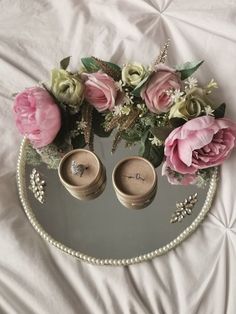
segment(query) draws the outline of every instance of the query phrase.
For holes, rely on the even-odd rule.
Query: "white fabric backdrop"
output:
[[[175,250],[150,262],[124,268],[98,267],[82,263],[50,246],[41,239],[31,226],[22,210],[18,199],[15,178],[16,163],[20,139],[14,126],[11,111],[12,100],[11,94],[33,85],[40,81],[48,79],[48,70],[54,67],[61,58],[72,55],[72,67],[76,69],[82,56],[91,55],[121,63],[132,60],[148,63],[157,57],[160,43],[165,42],[168,37],[172,40],[168,62],[173,64],[195,59],[203,59],[207,61],[198,73],[198,77],[203,83],[214,77],[221,87],[218,93],[218,101],[224,100],[228,104],[227,115],[236,119],[235,79],[236,75],[236,0],[134,0],[43,0],[39,1],[21,0],[0,0],[0,111],[1,115],[0,132],[1,145],[0,160],[0,313],[16,314],[65,314],[77,313],[84,314],[156,313],[181,314],[236,314],[236,226],[235,193],[236,153],[222,168],[222,178],[215,204],[210,214],[194,235]]]

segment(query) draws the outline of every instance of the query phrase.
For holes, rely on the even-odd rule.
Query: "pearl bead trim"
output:
[[[21,144],[20,149],[19,156],[17,164],[17,181],[19,196],[24,210],[31,224],[41,237],[54,246],[68,254],[75,257],[81,261],[85,261],[91,264],[98,265],[125,266],[138,263],[145,261],[150,260],[157,256],[165,254],[169,251],[177,246],[181,243],[195,231],[199,225],[203,220],[210,209],[216,192],[217,184],[218,173],[218,169],[219,168],[215,167],[212,175],[210,181],[206,199],[202,208],[199,214],[191,224],[191,225],[184,230],[177,238],[173,240],[168,244],[160,248],[146,254],[131,258],[127,259],[98,259],[94,257],[88,256],[78,251],[76,251],[64,245],[51,237],[43,228],[39,223],[36,218],[30,206],[29,201],[27,195],[27,189],[25,183],[25,165],[26,161],[25,154],[25,147],[27,146],[28,142],[26,138],[24,138]]]

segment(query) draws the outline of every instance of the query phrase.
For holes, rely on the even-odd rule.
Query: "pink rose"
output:
[[[87,101],[97,109],[97,111],[101,112],[107,110],[111,110],[115,105],[115,103],[117,95],[117,88],[115,82],[111,77],[104,73],[96,72],[97,73],[88,74],[84,74],[82,75],[86,78],[85,85],[85,97]]]
[[[140,95],[145,102],[147,106],[150,111],[156,113],[167,112],[171,104],[171,96],[167,95],[166,91],[172,89],[181,89],[181,82],[179,76],[174,69],[170,68],[165,65],[161,64],[156,67],[156,71],[152,74],[151,78],[141,91]]]
[[[40,87],[33,87],[27,89],[21,93],[18,94],[15,99],[13,108],[16,125],[20,133],[27,137],[35,148],[40,148],[45,146],[49,144],[53,141],[61,127],[61,123],[60,112],[58,107],[55,103],[53,99],[48,92],[44,89]]]
[[[222,164],[226,158],[228,158],[235,145],[236,129],[236,124],[228,119],[216,119],[210,116],[203,116],[191,120],[187,122],[182,126],[175,129],[170,133],[165,142],[165,153],[167,166],[177,172],[184,174],[193,174],[199,169],[204,169]]]
[[[179,174],[171,169],[172,168],[168,167],[166,162],[164,162],[162,168],[162,176],[166,176],[169,183],[173,185],[184,185],[195,184],[197,181],[197,176],[194,174]]]

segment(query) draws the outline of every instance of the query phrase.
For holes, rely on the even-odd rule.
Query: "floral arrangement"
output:
[[[111,151],[114,153],[119,143],[123,140],[128,148],[133,145],[139,145],[139,154],[149,160],[156,167],[162,164],[162,172],[172,184],[201,184],[208,180],[213,167],[221,164],[230,154],[235,145],[236,131],[236,123],[224,118],[225,104],[217,105],[210,97],[214,89],[218,87],[216,82],[212,80],[205,86],[199,86],[197,79],[191,75],[199,68],[203,62],[188,62],[178,66],[170,67],[166,65],[168,43],[163,46],[156,61],[151,66],[145,66],[139,63],[131,63],[121,66],[92,57],[81,59],[82,67],[75,74],[67,70],[71,57],[64,58],[60,63],[60,68],[51,70],[51,83],[49,87],[45,84],[27,89],[16,95],[14,102],[14,114],[17,128],[31,143],[28,149],[28,155],[31,162],[46,162],[50,168],[56,168],[62,156],[70,150],[88,145],[89,149],[93,151],[94,134],[103,137],[110,136],[114,137]]]

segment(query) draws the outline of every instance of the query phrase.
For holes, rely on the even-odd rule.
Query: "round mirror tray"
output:
[[[112,139],[106,138],[96,138],[95,145],[95,152],[105,167],[107,179],[106,186],[102,194],[93,200],[82,201],[75,198],[67,191],[60,181],[57,170],[48,169],[44,163],[36,166],[29,165],[26,161],[27,147],[28,143],[26,139],[22,140],[17,169],[17,175],[19,194],[25,213],[36,231],[47,241],[59,249],[81,260],[98,265],[127,265],[142,262],[164,254],[173,249],[190,235],[196,229],[210,209],[216,191],[217,183],[218,169],[214,168],[209,183],[204,188],[200,188],[195,185],[183,186],[169,184],[166,177],[161,175],[161,166],[156,169],[158,182],[156,195],[152,203],[143,209],[130,209],[123,206],[118,199],[112,183],[112,172],[117,163],[126,156],[135,156],[138,152],[134,149],[124,148],[121,142],[114,155],[110,151]],[[39,187],[38,199],[32,191],[32,180]]]

